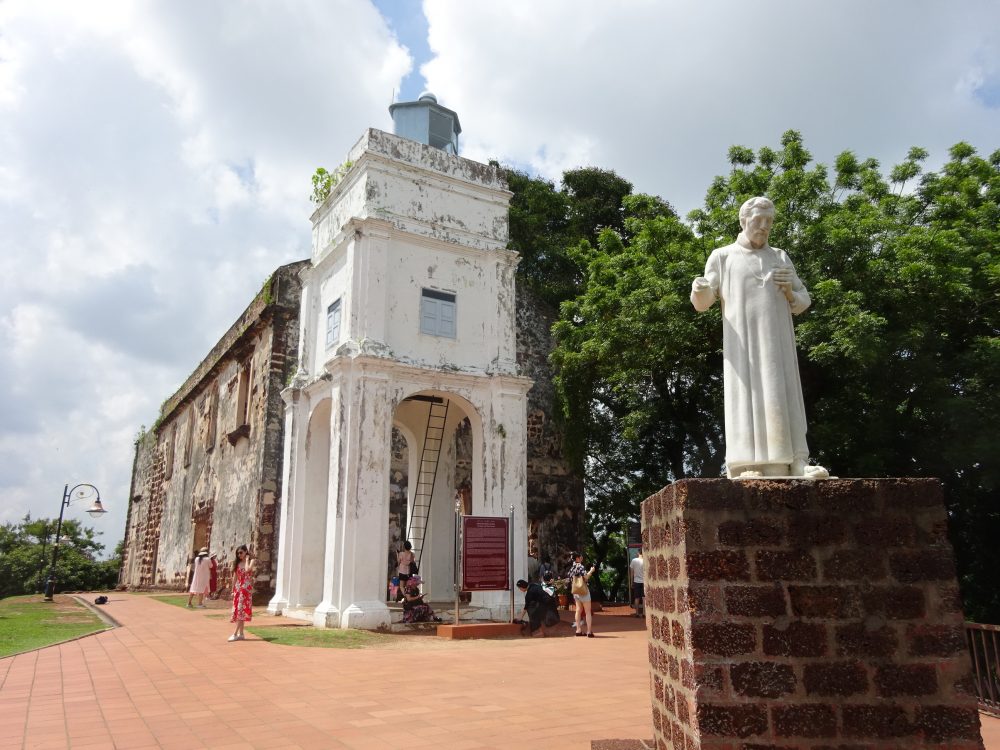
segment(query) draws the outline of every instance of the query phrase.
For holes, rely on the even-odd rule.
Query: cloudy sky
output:
[[[95,523],[110,548],[123,536],[134,436],[233,322],[274,267],[309,254],[310,175],[318,165],[337,166],[366,127],[391,128],[387,104],[415,98],[425,87],[461,116],[463,155],[480,160],[496,158],[557,180],[563,169],[585,165],[613,168],[643,191],[660,194],[684,213],[698,205],[713,176],[724,172],[729,145],[775,146],[784,129],[798,128],[816,158],[829,163],[844,148],[894,165],[912,144],[926,147],[938,164],[951,144],[964,139],[986,154],[1000,147],[1000,4],[992,0],[842,0],[836,3],[768,0],[752,3],[567,0],[424,0],[367,0],[102,2],[3,0],[0,11],[0,522],[57,513],[64,483],[97,484],[110,514]],[[84,518],[81,507],[69,506],[69,516]]]

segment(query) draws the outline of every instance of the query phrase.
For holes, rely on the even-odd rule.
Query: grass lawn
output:
[[[5,598],[0,601],[0,657],[6,656],[50,645],[76,637],[103,630],[108,628],[100,619],[70,597],[57,595],[54,602],[45,602],[41,594]]]
[[[361,630],[341,629],[319,629],[308,626],[278,626],[276,627],[248,627],[247,631],[266,641],[280,645],[310,647],[352,649],[376,647],[387,645],[398,639],[390,635]]]
[[[390,647],[397,644],[400,639],[399,635],[392,635],[360,630],[340,629],[319,629],[306,625],[281,625],[277,626],[253,626],[245,629],[265,641],[279,645],[307,647],[351,649]],[[152,596],[153,599],[185,609],[188,599],[187,594],[165,594]],[[215,607],[209,606],[209,613],[202,616],[211,619],[229,620],[230,614],[228,607],[221,612]]]

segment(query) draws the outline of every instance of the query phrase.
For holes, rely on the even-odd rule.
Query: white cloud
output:
[[[309,254],[310,175],[316,166],[335,167],[367,126],[390,128],[386,105],[412,63],[373,7],[362,0],[304,0],[295,3],[111,0],[102,3],[0,1],[0,343],[6,356],[0,359],[0,522],[56,513],[63,482],[97,483],[111,513],[97,524],[112,545],[123,530],[134,436],[238,316],[274,267]],[[750,4],[510,0],[504,3],[425,0],[433,59],[422,68],[431,89],[462,117],[464,155],[526,164],[555,179],[568,167],[591,164],[615,169],[642,190],[660,194],[685,211],[699,204],[712,177],[725,171],[729,145],[775,145],[784,129],[799,128],[816,157],[828,161],[844,147],[891,163],[919,144],[941,160],[947,147],[962,138],[991,151],[1000,132],[1000,5],[988,0],[943,4],[920,0],[815,4],[789,0]]]
[[[781,133],[790,128],[801,131],[814,156],[828,162],[844,148],[893,164],[902,159],[910,145],[926,146],[940,161],[951,144],[963,138],[987,151],[999,146],[1000,112],[973,95],[979,69],[996,68],[1000,53],[1000,5],[986,0],[946,4],[913,1],[808,3],[786,0],[750,4],[633,2],[616,5],[596,0],[511,1],[502,5],[444,0],[424,0],[434,58],[422,67],[430,89],[462,117],[464,154],[472,158],[494,158],[528,165],[555,180],[565,168],[589,164],[615,169],[641,190],[661,194],[684,212],[700,204],[712,177],[729,169],[725,158],[729,145],[777,146]]]
[[[309,255],[310,176],[317,165],[336,166],[366,126],[388,127],[387,99],[412,64],[372,5],[354,0],[279,3],[123,2],[91,4],[10,0],[0,5],[0,341],[5,354],[0,363],[0,485],[3,489],[0,522],[56,513],[63,482],[93,481],[101,490],[109,515],[96,524],[110,547],[123,535],[134,435],[232,323],[276,266]]]

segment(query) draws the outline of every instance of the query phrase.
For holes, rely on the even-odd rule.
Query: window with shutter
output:
[[[327,315],[326,348],[329,349],[339,343],[340,337],[341,313],[341,299],[338,299],[328,307]]]
[[[456,295],[435,290],[423,289],[421,297],[420,318],[420,329],[422,333],[441,337],[456,338],[457,325],[456,310]]]

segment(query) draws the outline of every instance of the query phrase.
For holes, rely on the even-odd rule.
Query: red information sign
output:
[[[462,516],[462,590],[469,591],[510,590],[509,532],[509,518],[500,517]]]

